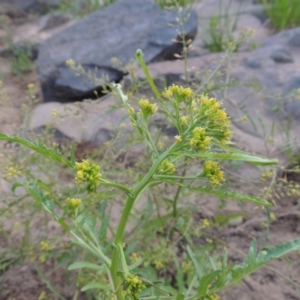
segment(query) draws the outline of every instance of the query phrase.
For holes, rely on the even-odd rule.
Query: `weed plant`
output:
[[[234,29],[235,30],[237,22],[238,22],[239,14],[231,15],[229,14],[230,4],[224,7],[223,1],[219,1],[218,11],[218,15],[216,15],[209,17],[208,37],[204,39],[205,46],[212,52],[222,52],[226,49],[228,44],[235,43],[238,50],[238,45],[235,41],[233,34]]]
[[[191,207],[187,200],[191,194],[215,196],[223,200],[229,198],[263,207],[267,210],[273,204],[261,198],[243,194],[230,189],[221,187],[226,179],[221,164],[227,161],[243,162],[261,166],[275,165],[277,161],[255,156],[233,148],[230,139],[231,133],[230,120],[218,100],[205,94],[196,94],[191,88],[175,85],[169,86],[160,93],[152,79],[144,62],[142,52],[138,49],[137,57],[155,97],[155,101],[145,98],[139,99],[137,107],[124,93],[119,84],[111,84],[126,110],[131,124],[145,146],[145,152],[136,159],[133,170],[118,163],[118,158],[123,152],[118,152],[112,141],[106,144],[107,149],[101,155],[100,166],[91,157],[77,162],[73,151],[66,157],[58,147],[53,148],[47,139],[39,139],[35,142],[22,138],[1,133],[0,140],[17,143],[30,150],[28,160],[37,159],[41,155],[45,157],[45,163],[39,167],[44,172],[27,172],[19,165],[12,165],[7,168],[7,175],[17,176],[21,179],[13,185],[12,190],[16,193],[21,187],[26,191],[22,201],[32,198],[37,211],[41,211],[50,216],[66,231],[73,237],[74,241],[82,250],[78,256],[75,252],[70,265],[70,255],[66,261],[70,270],[79,270],[80,275],[76,283],[77,289],[91,293],[95,299],[219,299],[218,294],[221,290],[240,281],[245,277],[270,261],[300,248],[300,240],[296,240],[258,251],[254,239],[244,263],[227,264],[227,250],[222,254],[212,254],[215,246],[210,242],[201,246],[195,244],[193,240],[200,237],[210,225],[210,221],[204,218],[195,228],[191,214]],[[160,132],[153,132],[150,128],[150,121],[158,114],[164,114],[177,132],[172,141],[166,141]],[[57,239],[49,240],[45,234],[37,247],[39,251],[39,260],[43,261],[56,253],[52,250],[62,243]],[[111,210],[120,207],[121,215],[113,223]],[[64,260],[65,249],[73,250],[68,241],[67,246],[60,249],[60,261]],[[69,178],[69,184],[60,184],[61,176]],[[55,167],[56,171],[51,179],[48,169]],[[58,167],[59,163],[65,167],[62,174]],[[134,146],[130,145],[128,152],[133,151]],[[26,216],[29,223],[33,216]],[[34,249],[30,249],[29,253],[35,254]],[[39,174],[49,174],[45,178]],[[8,210],[13,206],[8,203]],[[27,212],[21,209],[20,214]],[[23,166],[28,164],[23,160]],[[113,177],[111,169],[115,170]]]
[[[263,4],[265,8],[267,14],[274,28],[280,31],[290,28],[296,27],[300,25],[300,2],[297,0],[263,0]]]

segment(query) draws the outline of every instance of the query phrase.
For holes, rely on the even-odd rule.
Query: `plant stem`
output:
[[[153,92],[159,101],[162,102],[161,96],[160,93],[157,88],[149,72],[146,64],[143,58],[143,54],[142,50],[138,49],[136,52],[136,56],[139,63],[140,64],[143,71],[150,86]]]
[[[123,238],[127,222],[132,209],[135,202],[136,202],[140,195],[147,187],[150,184],[157,169],[161,163],[171,152],[177,145],[175,142],[171,147],[157,158],[150,169],[147,174],[140,182],[132,192],[131,195],[128,195],[121,217],[119,222],[115,238],[115,246],[113,250],[111,264],[111,275],[113,280],[116,296],[118,300],[123,300],[122,292],[120,288],[119,288],[122,282],[120,278],[117,274],[119,270],[120,253],[121,251],[121,256],[125,257],[123,253]]]

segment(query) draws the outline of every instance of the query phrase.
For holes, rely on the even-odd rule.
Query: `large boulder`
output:
[[[65,63],[69,58],[83,66],[86,72],[94,73],[98,78],[104,77],[111,81],[118,82],[123,78],[124,72],[113,65],[111,60],[114,56],[124,64],[128,63],[138,48],[142,49],[147,63],[157,61],[175,59],[174,54],[181,52],[181,44],[172,40],[177,39],[181,26],[177,21],[179,17],[177,10],[171,11],[163,11],[151,0],[119,0],[113,4],[92,14],[70,27],[53,36],[40,46],[37,64],[38,73],[40,77],[44,101],[51,101],[68,102],[94,96],[94,91],[101,91],[102,82],[89,80],[84,76],[77,76],[74,72],[69,70]],[[195,12],[181,12],[183,18],[189,15],[183,26],[184,33],[187,39],[193,39],[197,31],[197,17]]]

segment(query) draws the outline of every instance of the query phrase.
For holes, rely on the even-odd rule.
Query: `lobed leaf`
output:
[[[62,155],[57,147],[52,150],[46,147],[38,137],[38,139],[37,143],[35,143],[29,140],[22,138],[14,136],[9,136],[5,134],[0,132],[0,140],[4,140],[10,142],[14,142],[22,145],[33,150],[38,153],[47,157],[53,160],[61,163],[69,167],[74,168],[75,164],[74,163],[74,154],[72,154],[74,150],[71,151],[71,161],[68,160]]]

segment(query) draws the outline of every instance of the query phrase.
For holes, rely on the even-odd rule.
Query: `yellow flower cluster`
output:
[[[268,180],[270,178],[274,175],[274,171],[273,169],[269,169],[271,170],[266,171],[261,175],[261,179],[264,181]]]
[[[174,98],[177,102],[181,102],[186,100],[192,97],[193,96],[193,92],[191,88],[185,88],[181,86],[175,85],[173,83],[173,85],[167,88],[162,94],[162,96],[168,99]]]
[[[203,95],[197,100],[200,104],[200,109],[199,113],[207,118],[207,126],[210,130],[214,132],[214,136],[223,143],[226,143],[229,139],[231,135],[229,118],[225,110],[226,109],[221,109],[221,103],[216,100],[218,99],[208,97],[208,95]]]
[[[162,269],[164,265],[162,261],[160,260],[155,260],[154,262],[154,266],[157,270]]]
[[[212,300],[218,300],[221,298],[215,293],[213,293],[209,295],[209,299]]]
[[[161,164],[158,169],[158,173],[160,174],[169,175],[174,174],[176,172],[176,168],[175,168],[174,164],[166,160],[163,160]]]
[[[181,116],[180,118],[180,122],[182,126],[184,126],[188,125],[188,124],[190,120],[188,116]]]
[[[192,137],[190,141],[190,146],[192,147],[196,147],[198,150],[203,151],[207,150],[209,147],[211,140],[211,138],[210,137],[206,135],[206,131],[204,128],[200,127],[196,127],[193,131]]]
[[[148,99],[141,99],[139,102],[140,110],[140,114],[145,115],[143,116],[147,117],[156,113],[158,109],[158,107],[156,103],[150,103]]]
[[[47,251],[47,252],[51,250],[51,246],[49,242],[50,241],[43,240],[45,241],[41,241],[40,244],[41,250],[46,251]]]
[[[134,252],[130,255],[130,259],[132,263],[133,263],[137,262],[140,258],[140,257],[137,253]]]
[[[75,179],[78,184],[85,182],[89,183],[88,184],[87,188],[88,192],[95,192],[97,188],[100,183],[101,174],[99,172],[101,167],[95,164],[90,164],[89,160],[84,160],[80,163],[76,162],[75,165],[77,172],[75,178]]]
[[[10,165],[12,166],[7,167],[4,172],[5,177],[4,178],[5,180],[10,181],[15,178],[21,175],[22,173],[19,169],[18,171],[18,166],[16,165],[17,166]]]
[[[76,67],[76,64],[74,60],[73,59],[69,59],[65,62],[68,67],[72,69]]]
[[[137,276],[131,276],[133,275],[126,277],[124,284],[124,289],[122,292],[124,298],[127,299],[131,299],[138,300],[139,298],[139,293],[146,288],[146,287],[142,280]]]
[[[67,198],[66,201],[68,205],[71,209],[75,209],[81,205],[82,201],[81,199],[77,198]]]
[[[208,219],[203,219],[202,222],[202,226],[205,228],[210,226],[210,223]]]
[[[203,174],[204,176],[208,178],[211,184],[215,186],[220,185],[223,181],[224,183],[224,174],[222,170],[219,167],[217,162],[212,162],[214,161],[207,160],[206,162],[205,160],[203,167],[204,167]]]

